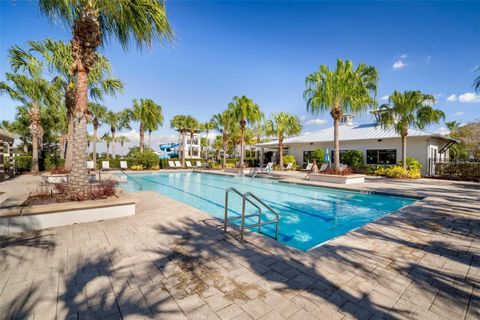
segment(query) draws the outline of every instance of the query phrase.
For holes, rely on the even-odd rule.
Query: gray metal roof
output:
[[[374,123],[369,124],[355,125],[350,126],[341,124],[339,132],[339,140],[343,141],[379,139],[396,138],[400,137],[393,128],[385,129],[377,125]],[[301,143],[324,142],[329,142],[333,141],[334,133],[334,127],[330,127],[316,132],[309,133],[294,137],[284,139],[284,145]],[[408,137],[435,137],[447,140],[453,140],[441,135],[410,128],[408,132]],[[259,144],[259,146],[272,146],[277,145],[276,139],[272,141]]]

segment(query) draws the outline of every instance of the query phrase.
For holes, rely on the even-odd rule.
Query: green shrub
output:
[[[420,170],[422,166],[420,162],[416,159],[412,157],[408,157],[406,158],[407,170],[416,170],[420,171]],[[399,165],[402,166],[403,164],[403,162],[401,161],[399,161]]]
[[[59,167],[63,167],[65,164],[65,159],[62,159],[58,157],[45,157],[43,160],[44,164],[44,168],[47,170],[51,170]]]
[[[323,163],[325,158],[325,151],[321,148],[319,148],[315,150],[312,155],[312,159],[310,159],[311,162],[316,161],[316,163]]]
[[[359,168],[364,165],[364,160],[362,152],[357,150],[351,150],[344,152],[341,156],[341,163],[348,165],[350,167],[355,168]]]
[[[297,167],[297,163],[295,157],[292,155],[287,155],[283,156],[283,166],[286,167],[289,163],[293,163],[292,169],[295,170]]]
[[[29,155],[25,156],[19,156],[15,157],[15,162],[16,170],[19,172],[27,172],[31,170],[32,160],[32,156],[27,156]]]
[[[421,174],[420,169],[416,168],[409,170],[405,170],[402,166],[398,165],[394,166],[379,166],[375,171],[375,175],[384,176],[391,178],[405,178],[416,179],[421,177]]]

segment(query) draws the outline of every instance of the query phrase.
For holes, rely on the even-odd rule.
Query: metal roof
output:
[[[393,128],[385,129],[373,123],[368,124],[356,125],[341,125],[339,132],[339,140],[343,141],[379,139],[396,138],[400,137]],[[316,132],[309,133],[294,137],[284,139],[283,145],[304,143],[325,142],[332,142],[334,135],[334,127],[330,127]],[[431,133],[416,129],[410,128],[408,132],[408,137],[434,137],[446,140],[454,140],[438,134]],[[272,140],[272,141],[259,144],[259,146],[273,146],[278,144],[276,140]]]

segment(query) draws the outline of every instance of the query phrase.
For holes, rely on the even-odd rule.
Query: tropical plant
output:
[[[314,150],[312,154],[312,158],[310,160],[314,161],[318,164],[319,163],[324,163],[325,161],[325,151],[321,148],[317,148],[319,149]]]
[[[110,126],[110,130],[112,138],[112,156],[114,160],[116,157],[115,148],[116,136],[116,132],[125,128],[130,130],[130,118],[129,113],[126,109],[122,111],[118,112],[109,111],[105,114],[104,123]]]
[[[123,148],[124,144],[130,142],[129,138],[128,137],[124,135],[120,135],[120,136],[116,138],[116,142],[119,142],[121,147],[121,153],[123,157],[124,151],[123,153]]]
[[[268,135],[274,135],[278,138],[279,158],[279,169],[283,172],[283,139],[287,136],[297,135],[301,132],[302,128],[300,121],[296,115],[283,112],[278,113],[272,113],[271,119],[267,120],[265,127]]]
[[[452,138],[457,140],[457,143],[453,144],[448,151],[450,158],[466,160],[469,156],[469,152],[465,143],[462,139],[461,133],[467,132],[469,130],[462,129],[460,130],[461,127],[459,122],[455,121],[445,122],[445,124],[450,131],[449,136]]]
[[[85,140],[86,136],[86,116],[88,108],[88,75],[97,59],[97,48],[102,44],[102,40],[116,38],[124,48],[128,48],[131,43],[135,43],[140,48],[144,45],[150,45],[155,38],[162,39],[170,39],[172,34],[167,17],[164,3],[160,0],[131,1],[127,0],[105,0],[101,1],[89,0],[39,0],[40,9],[48,16],[58,21],[60,19],[72,26],[72,52],[73,62],[70,69],[76,78],[75,89],[75,116],[77,120],[74,132],[73,147],[73,157],[77,163],[72,170],[71,182],[73,189],[82,194],[86,192],[88,183],[86,164],[87,157]]]
[[[406,171],[407,145],[407,139],[409,128],[412,127],[420,129],[424,129],[428,124],[441,122],[439,121],[445,118],[445,114],[440,110],[432,108],[435,102],[435,98],[431,95],[423,93],[419,91],[409,91],[401,92],[395,91],[389,98],[388,104],[382,104],[377,112],[377,123],[385,128],[393,128],[397,134],[401,135],[402,145],[402,159],[403,167]]]
[[[4,129],[19,136],[22,143],[21,145],[24,154],[28,154],[29,150],[30,132],[29,125],[30,127],[30,120],[28,112],[28,106],[17,106],[16,111],[15,120],[11,122],[4,119],[1,123],[0,128]],[[28,169],[31,170],[31,162]]]
[[[253,125],[261,121],[264,117],[263,113],[260,111],[260,107],[251,99],[245,96],[240,97],[237,96],[233,97],[233,101],[229,103],[228,108],[232,116],[240,125],[240,157],[239,174],[243,174],[244,163],[245,149],[245,129],[247,124]]]
[[[359,168],[364,165],[364,160],[362,152],[358,150],[350,150],[343,153],[342,152],[341,158],[341,162],[353,168]]]
[[[204,122],[200,127],[205,133],[206,143],[204,148],[205,150],[204,154],[204,158],[207,159],[210,145],[209,140],[209,132],[214,129],[215,129],[215,124],[210,120],[211,121]]]
[[[61,41],[47,39],[39,42],[32,41],[28,42],[29,46],[28,52],[32,54],[35,52],[39,54],[48,67],[48,71],[54,73],[53,81],[57,83],[63,91],[66,114],[66,156],[65,167],[71,168],[73,163],[73,144],[75,100],[75,89],[76,77],[70,70],[73,63],[72,50],[71,44]],[[113,77],[111,71],[111,65],[107,58],[97,53],[97,58],[88,73],[88,92],[91,99],[97,102],[103,100],[105,95],[115,96],[118,93],[123,92],[123,84],[120,80]]]
[[[151,99],[139,99],[141,100],[133,99],[133,110],[129,110],[129,117],[135,121],[139,122],[139,131],[140,143],[139,141],[140,152],[143,153],[144,149],[145,129],[146,131],[147,126],[151,128],[155,124],[163,124],[163,114],[161,106],[157,104]]]
[[[186,135],[188,131],[187,126],[187,116],[185,115],[176,115],[171,119],[170,124],[171,128],[172,128],[178,131],[179,135],[183,138],[183,141],[180,143],[181,147],[181,154],[182,152],[181,158],[182,166],[185,166],[186,144]]]
[[[366,111],[369,106],[373,106],[376,103],[374,98],[377,92],[378,75],[375,68],[362,63],[354,69],[352,61],[337,59],[336,70],[331,70],[325,65],[321,65],[317,71],[308,75],[305,80],[306,86],[304,93],[304,97],[307,104],[307,110],[314,115],[328,111],[333,119],[334,123],[334,165],[337,169],[340,164],[339,127],[342,116],[346,113],[360,113]]]
[[[106,157],[109,158],[110,158],[110,152],[109,154],[110,146],[113,142],[113,139],[111,135],[107,133],[106,133],[102,136],[101,140],[106,143]]]
[[[148,132],[149,137],[148,138],[148,145],[150,149],[151,147],[151,135],[152,131],[158,130],[159,126],[163,126],[164,117],[163,116],[162,110],[160,108],[160,112],[154,117],[151,117],[148,122],[147,122],[145,127]]]
[[[232,115],[230,110],[228,109],[223,112],[215,115],[212,117],[212,121],[215,125],[216,130],[217,130],[222,134],[223,154],[222,168],[226,168],[226,160],[228,148],[228,144],[230,137],[230,132],[233,131],[236,123],[235,119]]]
[[[97,133],[100,126],[104,121],[107,114],[107,108],[101,104],[90,102],[89,105],[89,118],[93,126],[92,152],[93,162],[96,166],[97,160],[97,155],[96,146],[98,139],[98,135]]]
[[[39,148],[41,148],[44,132],[41,121],[41,109],[45,108],[49,105],[54,106],[59,104],[59,97],[57,87],[40,77],[40,70],[33,70],[27,70],[26,73],[5,73],[6,82],[0,82],[0,93],[9,95],[11,99],[21,102],[28,107],[28,113],[30,122],[29,129],[31,137],[32,147],[32,160],[31,173],[39,173]],[[14,72],[20,71],[13,62],[11,64]],[[13,58],[10,50],[10,57]]]

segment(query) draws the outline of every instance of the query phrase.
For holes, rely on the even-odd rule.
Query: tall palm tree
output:
[[[443,111],[433,108],[436,99],[431,95],[423,93],[419,91],[408,91],[402,92],[395,91],[389,98],[389,102],[380,106],[377,116],[377,121],[383,128],[393,128],[397,134],[401,135],[402,145],[402,165],[405,170],[407,166],[406,160],[407,156],[407,141],[408,131],[410,127],[424,129],[427,125],[440,122],[440,120],[445,118]]]
[[[32,165],[31,172],[35,174],[39,173],[39,148],[42,144],[44,131],[41,121],[41,109],[50,104],[58,105],[59,101],[58,91],[47,81],[37,75],[31,74],[31,76],[17,73],[5,73],[6,82],[0,82],[0,93],[9,95],[11,99],[21,102],[28,107],[28,113],[30,122],[29,129],[31,137],[32,147]]]
[[[105,116],[104,122],[110,126],[110,130],[112,138],[112,156],[114,160],[116,157],[115,148],[116,136],[116,132],[125,128],[130,130],[130,120],[129,113],[125,110],[118,112],[108,111]]]
[[[161,112],[155,117],[151,117],[149,121],[146,124],[146,129],[148,132],[148,143],[150,149],[151,147],[151,133],[156,130],[161,126],[163,126],[164,117],[162,112]]]
[[[104,106],[97,103],[90,102],[89,104],[89,108],[90,120],[93,126],[93,131],[92,150],[93,162],[96,167],[97,160],[96,162],[97,158],[96,144],[98,140],[98,134],[97,136],[98,129],[100,126],[104,121],[107,114],[107,108]]]
[[[282,172],[283,170],[283,140],[285,136],[297,135],[301,132],[302,128],[300,121],[297,116],[287,113],[282,112],[278,113],[273,113],[270,120],[266,121],[266,132],[270,135],[274,135],[278,137],[279,157],[279,167]]]
[[[240,125],[240,135],[241,139],[240,144],[240,157],[239,174],[243,174],[244,163],[245,141],[245,129],[247,124],[255,124],[261,121],[264,116],[259,107],[253,100],[245,96],[239,97],[235,96],[232,101],[228,106],[234,119],[238,121]]]
[[[65,167],[71,169],[73,162],[73,144],[75,97],[75,86],[76,78],[70,71],[73,61],[71,44],[61,41],[56,41],[51,39],[47,39],[42,41],[28,41],[29,46],[27,51],[18,51],[17,55],[22,58],[18,60],[19,64],[25,64],[38,56],[42,59],[42,64],[46,66],[49,72],[54,74],[53,81],[58,84],[63,93],[66,112],[66,154]],[[103,56],[99,54],[88,75],[88,90],[90,98],[98,102],[102,100],[105,95],[115,96],[118,93],[123,92],[123,83],[112,76],[110,62]]]
[[[105,142],[106,144],[106,157],[109,158],[110,158],[110,154],[109,152],[110,146],[113,142],[114,141],[112,136],[110,134],[106,133],[102,136],[101,140]]]
[[[155,38],[162,40],[171,38],[172,34],[167,17],[164,3],[160,0],[131,1],[127,0],[105,0],[101,1],[89,0],[39,0],[40,8],[46,15],[58,21],[60,19],[72,26],[72,52],[73,62],[71,66],[71,71],[76,78],[75,89],[75,114],[76,122],[73,142],[75,163],[73,167],[70,181],[72,185],[80,194],[84,193],[88,185],[88,178],[86,164],[87,159],[85,138],[86,134],[86,116],[88,108],[88,75],[97,59],[97,48],[101,45],[103,40],[116,38],[126,50],[133,42],[140,48],[145,45],[150,46]]]
[[[139,99],[141,100],[133,99],[133,110],[130,111],[130,118],[135,121],[139,122],[139,129],[140,143],[139,145],[141,154],[144,152],[144,139],[146,127],[152,125],[152,123],[163,124],[163,114],[161,106],[157,104],[151,99]]]
[[[334,164],[337,169],[340,164],[339,127],[340,121],[344,113],[360,113],[366,111],[369,106],[375,105],[375,98],[377,91],[378,74],[376,68],[363,64],[359,64],[354,70],[352,61],[337,59],[336,70],[331,70],[325,65],[321,65],[317,71],[308,75],[305,80],[306,88],[304,92],[304,96],[307,106],[307,110],[314,115],[328,111],[333,119],[334,123]]]
[[[122,158],[124,154],[123,145],[124,147],[124,143],[130,142],[129,138],[127,136],[121,135],[120,136],[116,138],[116,142],[119,142],[121,146],[121,150]]]
[[[195,132],[198,131],[199,125],[199,124],[198,120],[193,117],[194,116],[187,115],[185,121],[185,129],[189,132],[190,136],[190,149],[189,153],[190,157],[191,158],[193,154],[193,140]]]
[[[266,134],[265,129],[266,129],[265,124],[259,123],[252,128],[252,132],[253,132],[256,144],[258,144],[262,142],[262,137]],[[257,160],[258,162],[259,158],[259,150],[257,146],[255,149],[255,157]]]
[[[187,119],[188,119],[186,115],[176,115],[171,119],[170,124],[171,128],[172,128],[178,131],[183,140],[181,144],[182,150],[181,149],[182,157],[181,155],[182,166],[185,166],[186,144],[186,135],[188,131],[187,127],[188,127]]]
[[[206,135],[206,144],[204,156],[206,160],[208,158],[209,140],[209,132],[215,128],[215,124],[211,121],[208,121],[201,124],[201,129],[205,131]]]
[[[223,155],[222,168],[226,168],[226,159],[228,148],[228,144],[230,136],[230,132],[233,131],[236,123],[235,119],[232,115],[231,111],[228,109],[223,112],[215,115],[212,117],[212,121],[215,125],[215,129],[219,131],[222,135],[223,151]]]

